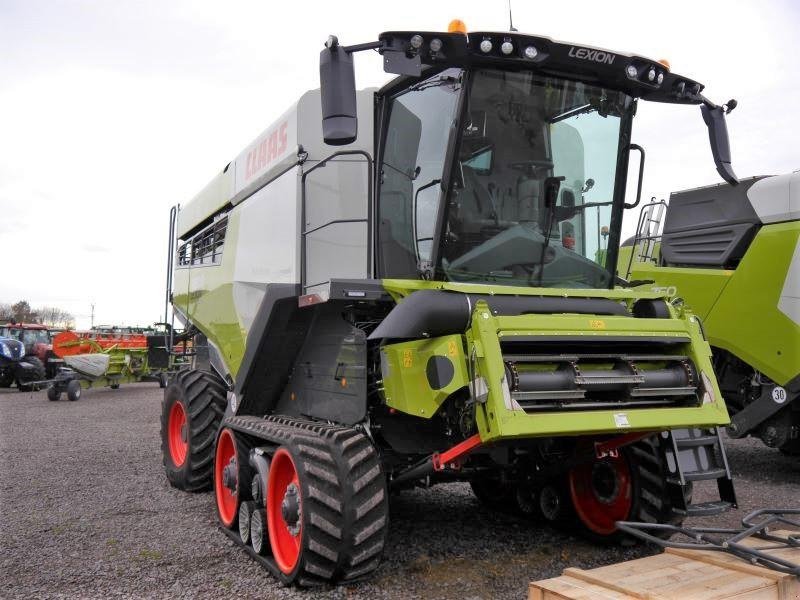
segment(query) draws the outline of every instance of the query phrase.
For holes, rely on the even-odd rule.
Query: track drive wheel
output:
[[[240,506],[242,502],[250,499],[251,479],[251,469],[248,463],[250,446],[244,442],[243,437],[228,428],[221,428],[215,447],[214,474],[214,484],[215,498],[218,516],[223,526],[230,529],[235,528],[238,521]]]
[[[28,392],[38,390],[40,386],[28,383],[31,382],[45,380],[45,369],[44,365],[38,357],[34,356],[26,356],[23,361],[33,365],[33,369],[25,370],[20,369],[17,378],[17,386],[20,392]]]
[[[516,498],[516,488],[513,484],[502,481],[495,476],[494,478],[484,478],[474,479],[470,481],[470,486],[474,495],[482,505],[489,509],[506,513],[516,513],[518,505]]]
[[[682,488],[666,481],[668,472],[660,447],[661,440],[657,435],[618,450],[618,455],[594,460],[579,465],[570,470],[568,477],[569,493],[577,519],[586,536],[598,542],[618,542],[626,538],[615,528],[615,522],[621,520],[638,521],[679,525],[684,517],[673,510],[672,493],[682,493],[687,503],[691,500],[692,488],[691,482]]]
[[[371,572],[378,566],[385,542],[388,520],[388,498],[385,481],[377,453],[370,440],[359,432],[349,429],[317,435],[295,434],[277,449],[271,459],[267,485],[266,502],[267,529],[272,553],[284,584],[316,585],[357,579]]]
[[[796,438],[788,441],[779,447],[780,452],[786,455],[791,456],[800,456],[800,438]]]
[[[226,389],[221,380],[212,373],[196,370],[180,371],[166,389],[162,400],[161,433],[162,458],[167,478],[172,486],[182,490],[194,492],[207,490],[211,487],[213,479],[214,443],[226,405]]]

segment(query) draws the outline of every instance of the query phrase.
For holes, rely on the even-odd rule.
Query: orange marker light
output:
[[[659,59],[658,62],[662,65],[668,70],[672,69],[671,68],[670,62],[666,59]]]
[[[461,33],[465,35],[467,34],[467,29],[465,24],[462,20],[458,19],[453,19],[448,26],[448,33]]]

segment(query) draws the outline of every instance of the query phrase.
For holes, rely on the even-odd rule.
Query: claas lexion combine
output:
[[[641,100],[701,106],[718,172],[733,185],[725,115],[734,105],[715,105],[702,95],[703,86],[655,60],[517,33],[468,33],[456,24],[449,32],[386,32],[375,42],[345,47],[333,35],[320,54],[321,89],[306,93],[188,204],[171,213],[171,298],[174,312],[194,336],[193,368],[180,371],[164,391],[161,451],[170,484],[189,491],[213,488],[221,529],[284,582],[306,585],[357,579],[377,568],[387,535],[389,492],[407,487],[455,481],[469,482],[478,500],[491,508],[524,512],[554,523],[577,523],[592,539],[618,539],[617,520],[678,523],[688,515],[714,514],[736,503],[718,427],[729,422],[701,325],[686,306],[671,303],[663,292],[633,288],[615,277],[623,212],[625,195],[630,153],[638,152],[640,190],[645,151],[631,142],[632,120]],[[372,48],[382,55],[385,71],[399,76],[380,89],[356,91],[352,54]],[[692,504],[692,485],[705,479],[717,485],[720,500]]]

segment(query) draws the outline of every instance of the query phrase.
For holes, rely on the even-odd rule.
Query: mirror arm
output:
[[[630,143],[627,148],[629,154],[631,150],[638,150],[640,153],[640,159],[636,198],[635,202],[631,204],[627,203],[623,205],[625,209],[632,209],[638,206],[640,202],[643,182],[643,177],[645,162],[645,150],[639,145],[634,143]]]
[[[366,50],[376,49],[380,49],[385,48],[385,43],[381,41],[374,41],[376,42],[371,42],[353,45],[344,47],[345,51],[350,54]]]
[[[707,126],[712,153],[716,168],[721,177],[731,185],[738,185],[738,180],[731,166],[731,157],[729,139],[725,118],[725,114],[729,113],[737,106],[737,102],[732,99],[723,105],[717,105],[701,95],[701,112],[703,119]]]

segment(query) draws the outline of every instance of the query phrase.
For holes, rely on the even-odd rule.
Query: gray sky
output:
[[[79,328],[88,326],[89,305],[96,304],[96,323],[148,324],[160,319],[163,309],[168,208],[185,202],[304,91],[318,86],[318,54],[328,33],[336,33],[345,44],[371,41],[383,30],[444,30],[452,18],[462,18],[470,30],[507,30],[506,1],[305,2],[187,1],[0,0],[0,243],[0,302],[30,301],[33,305],[56,304],[77,314]],[[670,60],[673,70],[707,84],[706,95],[719,103],[735,97],[740,105],[729,117],[734,167],[738,176],[787,172],[800,168],[800,66],[800,4],[791,0],[763,0],[759,2],[535,2],[515,0],[514,25],[521,31]],[[665,197],[672,190],[718,182],[699,108],[640,104],[633,139],[648,151],[643,196]],[[358,86],[379,85],[387,79],[376,56],[365,52],[356,58]],[[635,227],[635,213],[626,218],[626,232]]]

